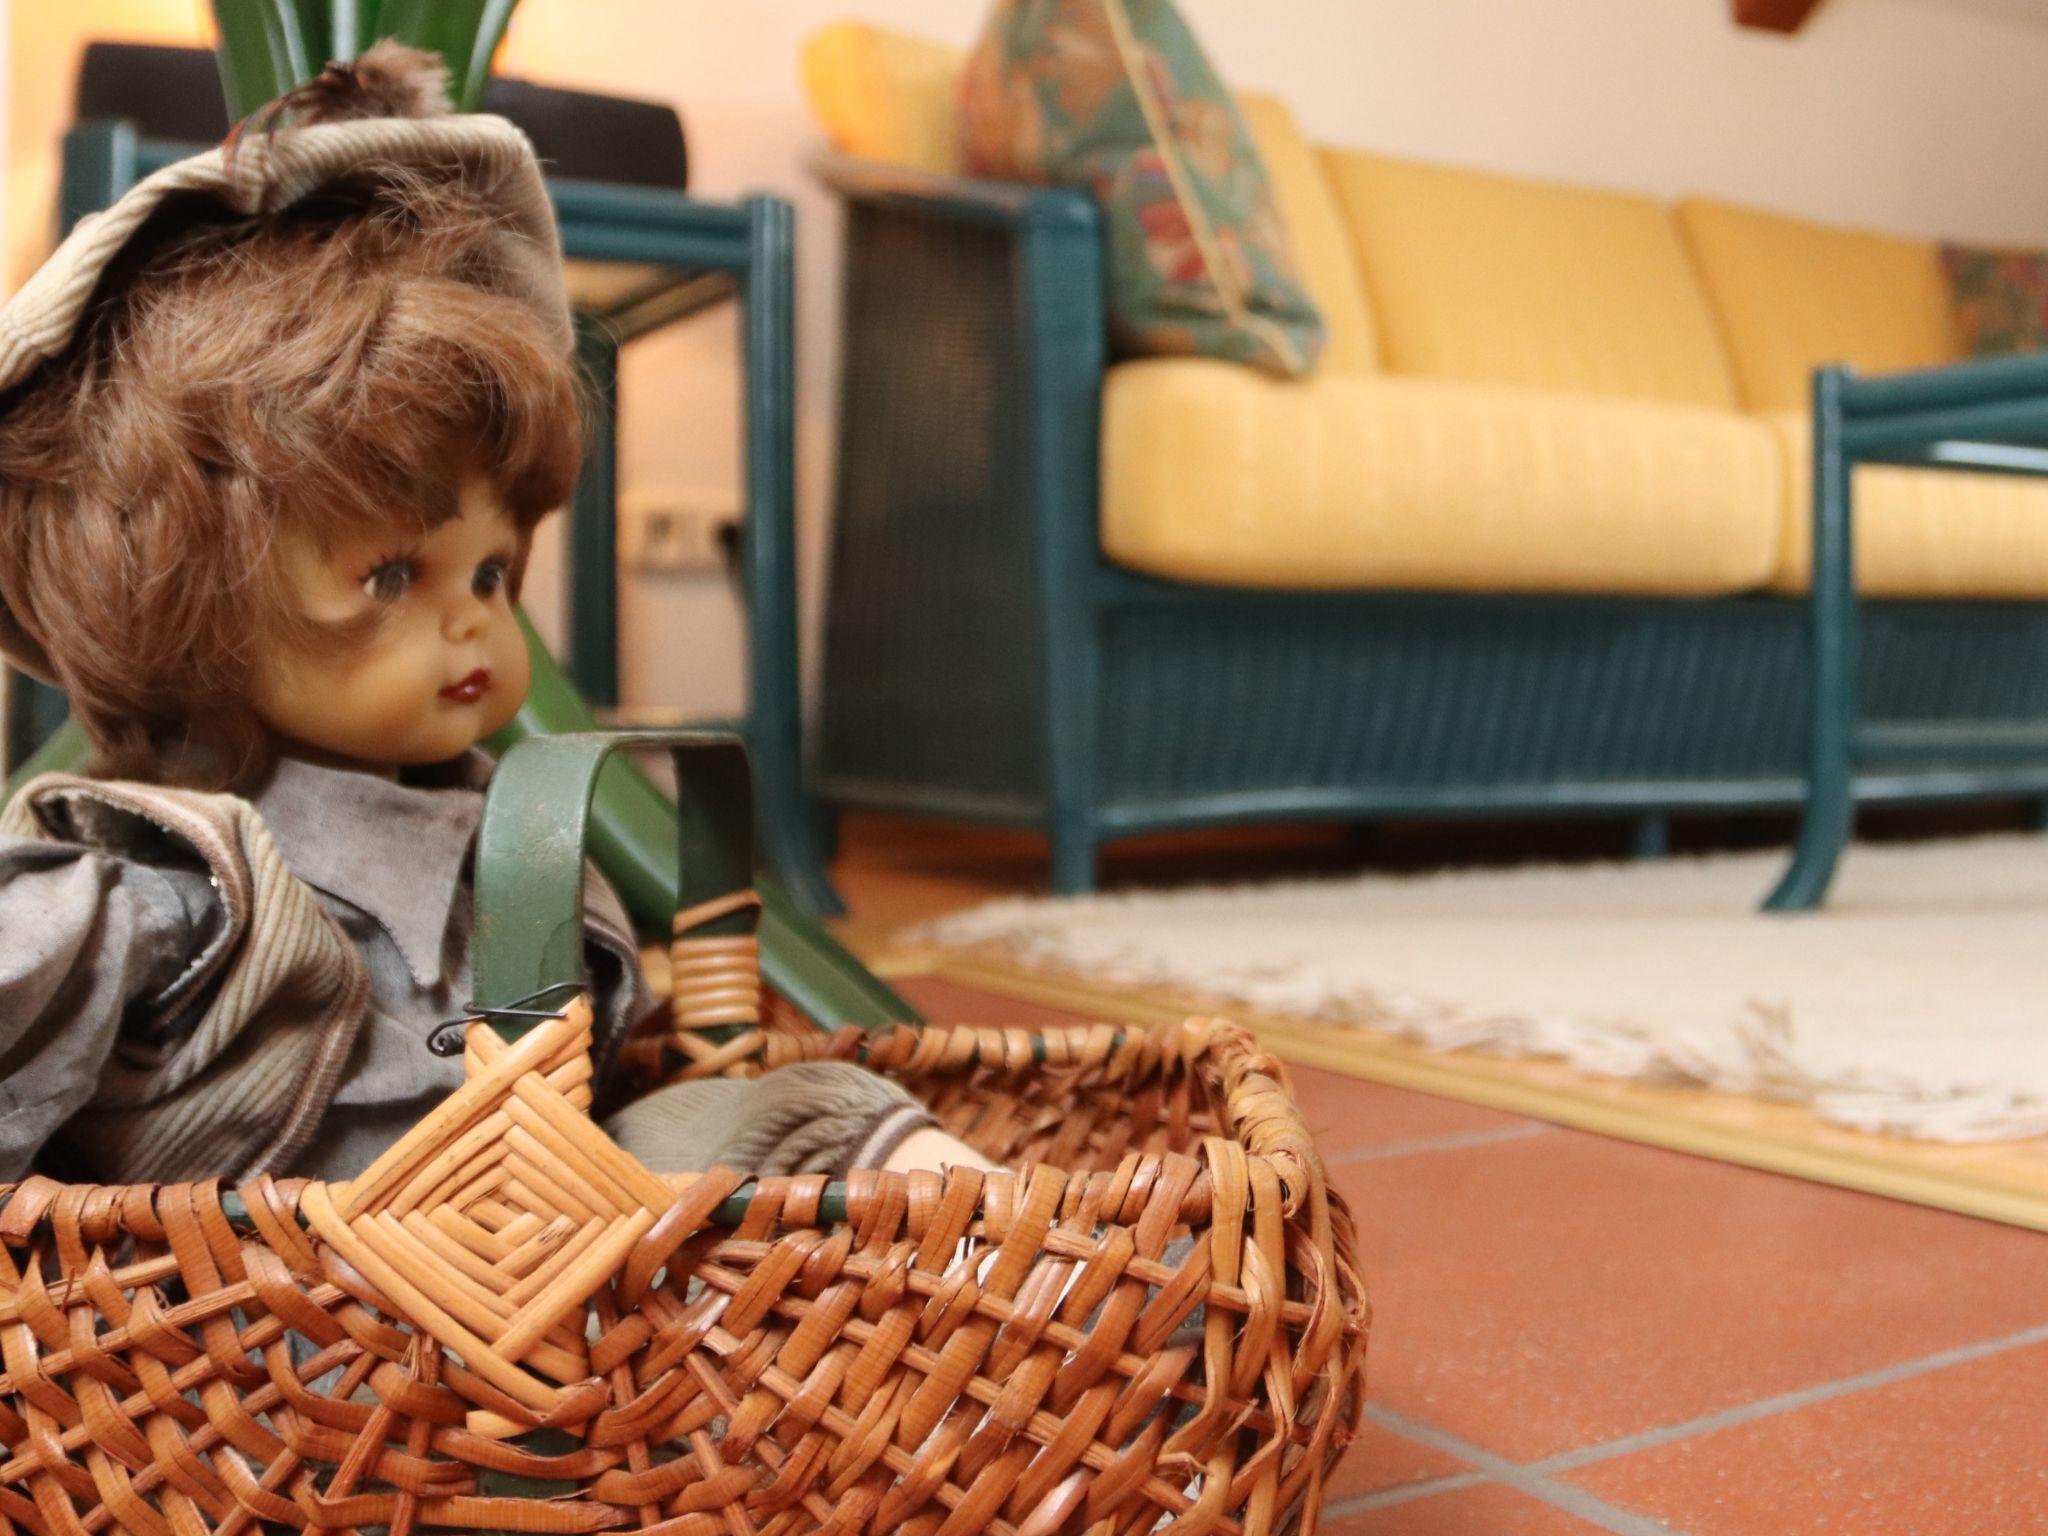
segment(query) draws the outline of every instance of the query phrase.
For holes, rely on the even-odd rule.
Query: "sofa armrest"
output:
[[[839,450],[828,608],[821,769],[829,793],[931,778],[914,741],[944,722],[951,784],[959,802],[992,807],[1045,798],[1050,783],[1048,675],[1086,665],[1072,654],[1087,634],[1098,573],[1098,445],[1106,334],[1101,213],[1085,193],[937,176],[833,157],[815,164],[847,206]]]
[[[1013,229],[1068,225],[1091,232],[1100,231],[1100,211],[1092,198],[1077,190],[946,175],[830,152],[820,152],[811,158],[809,166],[822,183],[848,202],[888,205],[921,212],[934,218],[993,224]]]

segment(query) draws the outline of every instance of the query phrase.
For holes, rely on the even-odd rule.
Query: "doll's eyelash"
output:
[[[390,556],[379,559],[362,579],[361,586],[366,595],[379,602],[393,602],[405,594],[417,578],[417,565],[412,556]]]

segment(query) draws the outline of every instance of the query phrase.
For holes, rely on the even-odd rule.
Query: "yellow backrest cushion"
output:
[[[1354,242],[1388,371],[1697,405],[1733,406],[1734,388],[1725,353],[1670,208],[1651,199],[1430,165],[1357,151],[1325,149],[1324,164]]]
[[[1957,360],[1959,352],[1939,260],[1934,244],[1839,228],[1696,198],[1680,205],[1678,217],[1726,339],[1743,403],[1752,410],[1781,411],[1805,408],[1810,402],[1810,374],[1817,365],[1843,362],[1872,373],[1935,366]]]
[[[1349,238],[1319,158],[1283,101],[1266,95],[1239,93],[1234,98],[1265,166],[1277,211],[1289,238],[1298,273],[1321,313],[1327,335],[1318,370],[1350,373],[1373,372],[1380,362],[1377,328],[1367,303]]]
[[[955,175],[959,170],[955,91],[965,51],[919,37],[853,21],[840,21],[823,27],[804,44],[800,57],[801,82],[815,119],[834,148],[843,153],[925,171]]]

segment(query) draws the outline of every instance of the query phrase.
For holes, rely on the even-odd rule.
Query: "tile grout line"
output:
[[[1539,1475],[1574,1469],[1627,1454],[1702,1435],[1916,1377],[1923,1374],[2048,1341],[2048,1325],[2039,1325],[2004,1337],[1958,1347],[1857,1375],[1800,1389],[1588,1447],[1561,1453],[1527,1465]]]
[[[1339,1519],[1439,1494],[1455,1492],[1492,1482],[1492,1478],[1485,1473],[1467,1470],[1385,1488],[1328,1503],[1321,1513],[1324,1520]]]
[[[1615,1536],[1684,1536],[1681,1532],[1653,1518],[1625,1510],[1573,1485],[1553,1481],[1532,1467],[1517,1464],[1426,1423],[1369,1404],[1365,1411],[1367,1418],[1389,1430],[1468,1462],[1482,1477],[1473,1481],[1493,1480],[1569,1514]],[[1407,1497],[1372,1496],[1356,1502],[1358,1508],[1375,1508],[1408,1501]],[[1418,1498],[1412,1491],[1430,1487],[1427,1483],[1388,1492]]]
[[[1556,1131],[1559,1127],[1542,1123],[1480,1129],[1365,1147],[1323,1157],[1325,1167],[1335,1167],[1375,1160],[1397,1158],[1439,1151],[1455,1150],[1523,1139]]]
[[[1459,1458],[1475,1469],[1447,1474],[1334,1502],[1323,1512],[1328,1517],[1340,1518],[1494,1482],[1513,1487],[1598,1524],[1618,1518],[1629,1523],[1605,1526],[1628,1536],[1669,1536],[1669,1526],[1615,1509],[1572,1485],[1551,1482],[1551,1475],[1743,1424],[2006,1352],[2048,1342],[2048,1325],[2039,1325],[2000,1338],[1962,1346],[1854,1376],[1790,1392],[1524,1464],[1514,1463],[1428,1424],[1376,1406],[1367,1406],[1366,1417],[1391,1431]],[[1568,1497],[1580,1495],[1610,1512],[1603,1516],[1548,1496],[1535,1483]]]

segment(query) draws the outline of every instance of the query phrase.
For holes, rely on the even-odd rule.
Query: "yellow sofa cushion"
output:
[[[840,21],[825,26],[807,40],[800,53],[800,78],[813,115],[832,146],[842,153],[941,174],[956,174],[960,167],[957,139],[956,87],[965,57],[965,51],[913,35],[854,21]]]
[[[1706,595],[1760,588],[1775,572],[1781,546],[1783,457],[1768,425],[1732,411],[1407,377],[1329,373],[1289,383],[1208,359],[1152,359],[1117,365],[1105,380],[1101,541],[1107,558],[1135,570],[1183,581],[1276,588],[1373,588]]]
[[[1960,357],[1946,290],[1934,244],[1824,225],[1762,211],[1697,199],[1680,204],[1679,219],[1729,348],[1743,404],[1758,411],[1794,411],[1809,407],[1811,372],[1822,364],[1845,363],[1863,371],[1882,372],[1941,365]]]
[[[1358,255],[1369,301],[1379,322],[1383,362],[1389,371],[1704,406],[1732,406],[1736,398],[1724,351],[1669,207],[1651,199],[1436,166],[1355,151],[1327,149],[1323,159]]]
[[[1327,337],[1318,368],[1344,372],[1371,371],[1379,365],[1379,344],[1375,322],[1367,306],[1353,252],[1341,216],[1316,153],[1285,104],[1273,97],[1245,92],[1234,97],[1267,172],[1275,208],[1288,233],[1297,270],[1322,316]]]
[[[1857,586],[1865,595],[1927,598],[2030,599],[2048,597],[2048,481],[2021,476],[1865,466],[1856,471],[1853,516]],[[1805,592],[1811,575],[1811,420],[1806,412],[1784,412],[1767,418],[1784,445],[1789,509],[1773,587],[1786,592]]]

